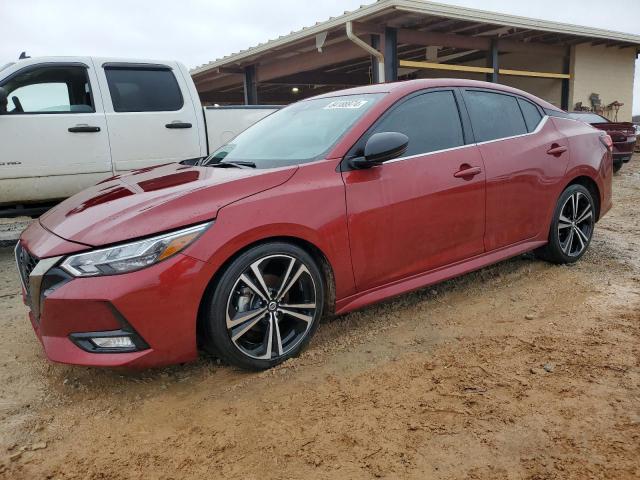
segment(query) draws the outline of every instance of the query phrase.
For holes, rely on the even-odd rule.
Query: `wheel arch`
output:
[[[601,208],[601,204],[602,200],[600,188],[595,180],[591,177],[587,175],[581,175],[574,178],[564,187],[562,191],[566,190],[569,186],[574,185],[581,185],[587,189],[591,194],[593,198],[595,203],[596,217],[597,222],[600,218]]]
[[[336,295],[334,270],[325,253],[317,245],[306,239],[294,236],[284,235],[278,235],[259,239],[247,244],[228,257],[215,272],[207,285],[201,298],[198,310],[196,330],[196,336],[199,347],[204,334],[203,324],[205,317],[204,311],[206,300],[216,287],[221,277],[234,260],[245,252],[254,247],[268,243],[279,242],[288,243],[299,247],[309,254],[318,265],[321,271],[325,284],[325,290],[326,294],[324,310],[325,315],[332,316],[335,311],[335,305]]]

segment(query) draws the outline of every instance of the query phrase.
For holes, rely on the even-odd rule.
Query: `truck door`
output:
[[[112,174],[107,128],[101,97],[96,92],[97,78],[89,60],[75,57],[71,61],[29,60],[20,62],[4,75],[0,83],[8,95],[7,113],[0,115],[0,203],[11,204],[64,198]]]
[[[94,64],[99,73],[102,96],[104,101],[110,140],[112,158],[116,171],[124,171],[183,160],[200,156],[200,143],[196,107],[190,96],[187,86],[176,64],[121,63],[94,59]]]

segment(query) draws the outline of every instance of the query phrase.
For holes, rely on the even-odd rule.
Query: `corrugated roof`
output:
[[[323,22],[318,22],[313,26],[304,28],[229,55],[197,67],[190,72],[193,76],[212,69],[240,62],[248,58],[282,46],[312,37],[319,33],[333,29],[349,21],[360,21],[370,16],[395,9],[402,12],[421,14],[474,22],[501,25],[510,27],[535,30],[635,44],[640,46],[640,36],[621,32],[537,19],[443,4],[420,0],[377,0],[374,4],[364,5],[353,11],[348,11],[337,17],[331,17]]]

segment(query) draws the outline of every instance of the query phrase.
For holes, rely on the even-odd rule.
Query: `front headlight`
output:
[[[119,274],[141,269],[166,259],[181,251],[202,234],[213,222],[204,224],[161,235],[151,238],[71,256],[64,260],[61,267],[73,276],[80,277]]]

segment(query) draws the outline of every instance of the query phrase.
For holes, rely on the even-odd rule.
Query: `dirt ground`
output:
[[[638,156],[615,177],[615,208],[598,225],[590,252],[575,266],[554,266],[525,255],[483,270],[325,323],[303,355],[265,373],[245,373],[206,357],[193,364],[130,374],[47,363],[26,319],[10,248],[0,249],[0,478],[15,479],[177,479],[226,478],[255,479],[345,478],[474,479],[640,479],[640,160]]]

